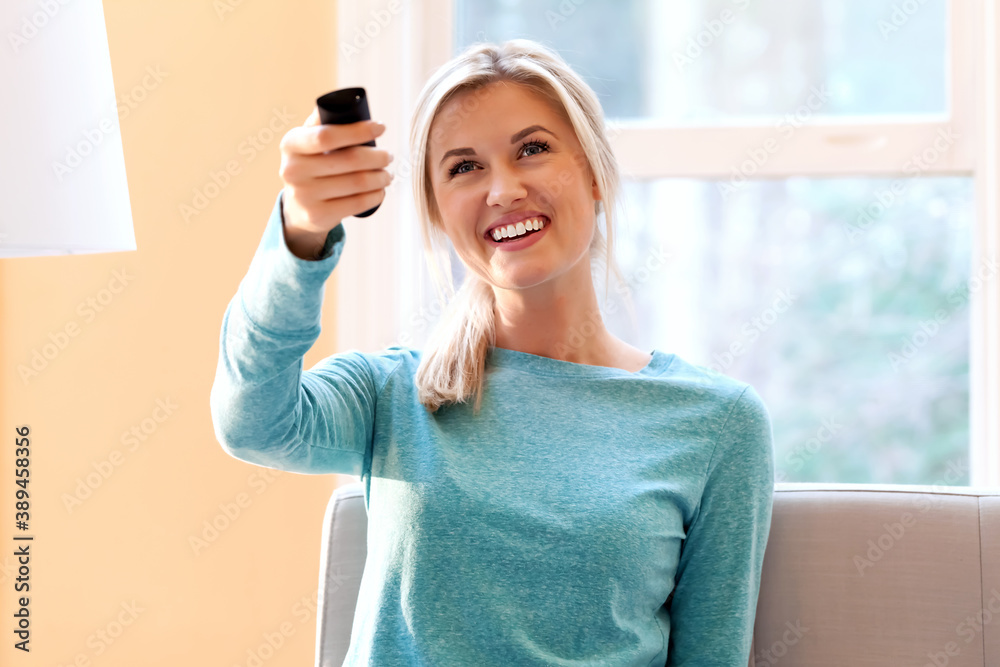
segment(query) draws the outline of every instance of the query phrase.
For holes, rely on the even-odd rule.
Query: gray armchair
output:
[[[814,667],[873,666],[1000,667],[1000,488],[780,483],[775,486],[773,520],[764,562],[749,667],[795,666]],[[316,667],[341,667],[349,645],[354,611],[366,557],[367,519],[361,482],[339,486],[328,503],[323,533],[317,626]]]

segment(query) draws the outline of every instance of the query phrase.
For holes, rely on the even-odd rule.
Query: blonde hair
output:
[[[454,294],[447,240],[433,192],[428,161],[429,130],[441,107],[461,93],[477,92],[496,82],[509,82],[524,86],[553,105],[572,125],[597,184],[602,199],[595,201],[595,230],[590,249],[592,263],[604,257],[606,282],[610,270],[621,280],[621,273],[614,259],[614,211],[620,198],[621,174],[605,131],[603,110],[594,91],[554,50],[528,39],[511,39],[500,44],[477,42],[438,69],[426,83],[417,100],[410,137],[414,194],[424,250],[442,303],[448,304],[428,341],[415,377],[420,402],[432,413],[445,403],[460,403],[475,394],[474,412],[478,414],[482,398],[485,362],[488,351],[495,346],[494,306],[495,296],[492,286],[468,270],[458,293]],[[606,241],[596,219],[603,211],[607,233]],[[445,273],[436,255],[440,252],[449,269]]]

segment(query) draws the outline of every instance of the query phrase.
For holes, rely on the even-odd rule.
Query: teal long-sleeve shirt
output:
[[[373,354],[355,350],[334,354],[305,371],[302,358],[318,338],[324,285],[344,250],[344,225],[332,229],[319,261],[299,260],[284,243],[280,192],[261,242],[223,318],[219,361],[210,401],[215,434],[225,451],[240,460],[267,467],[307,474],[337,473],[361,476],[368,515],[368,552],[345,666],[409,667],[572,666],[743,667],[748,664],[763,556],[770,529],[774,475],[772,432],[768,410],[752,386],[655,349],[647,366],[637,372],[574,363],[502,348],[490,349],[481,412],[474,416],[471,403],[444,406],[432,415],[419,403],[414,378],[421,351],[397,345]]]

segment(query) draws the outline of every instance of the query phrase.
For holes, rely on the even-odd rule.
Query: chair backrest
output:
[[[911,665],[918,667],[1000,667],[1000,489],[938,486],[780,483],[776,485],[771,531],[765,555],[754,629],[754,667],[778,665],[840,666]],[[994,619],[985,625],[969,618]]]
[[[323,524],[317,612],[316,667],[342,667],[349,646],[354,614],[367,553],[367,512],[364,502],[364,488],[362,482],[344,484],[335,489],[327,505]]]
[[[749,667],[808,665],[812,667],[907,665],[939,667],[1000,667],[1000,488],[945,487],[937,486],[777,483],[775,489],[772,525],[764,560]],[[350,642],[355,607],[366,557],[367,516],[361,482],[339,486],[330,499],[324,521],[317,623],[316,667],[341,667]]]

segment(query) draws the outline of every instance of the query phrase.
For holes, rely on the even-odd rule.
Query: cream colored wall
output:
[[[104,0],[117,97],[135,105],[119,107],[138,252],[0,261],[3,375],[2,419],[5,435],[0,591],[4,612],[0,665],[245,666],[268,634],[286,632],[279,649],[260,663],[269,667],[313,664],[320,529],[326,501],[341,477],[272,473],[229,457],[214,439],[208,398],[217,362],[221,317],[251,259],[278,192],[279,140],[286,130],[305,121],[317,96],[335,88],[335,1],[176,0],[152,3]],[[31,426],[31,623],[30,655],[12,648],[15,564],[11,536],[15,426]],[[185,223],[178,209],[231,160],[241,169],[200,214]],[[58,332],[75,323],[79,330],[37,376],[23,380],[17,371]],[[196,555],[188,540],[237,498],[246,505],[228,527]],[[112,470],[80,504],[67,508],[66,499],[97,467]],[[331,352],[332,303],[327,299],[323,336],[306,358],[306,368]],[[293,118],[267,141],[266,131],[276,107]],[[240,145],[257,132],[264,135],[260,153]],[[145,440],[121,441],[127,431],[146,427]],[[101,312],[87,311],[86,300],[104,298]],[[65,5],[53,20],[69,20],[73,5]],[[113,282],[116,272],[127,273],[127,285]],[[175,403],[169,416],[156,405]]]

